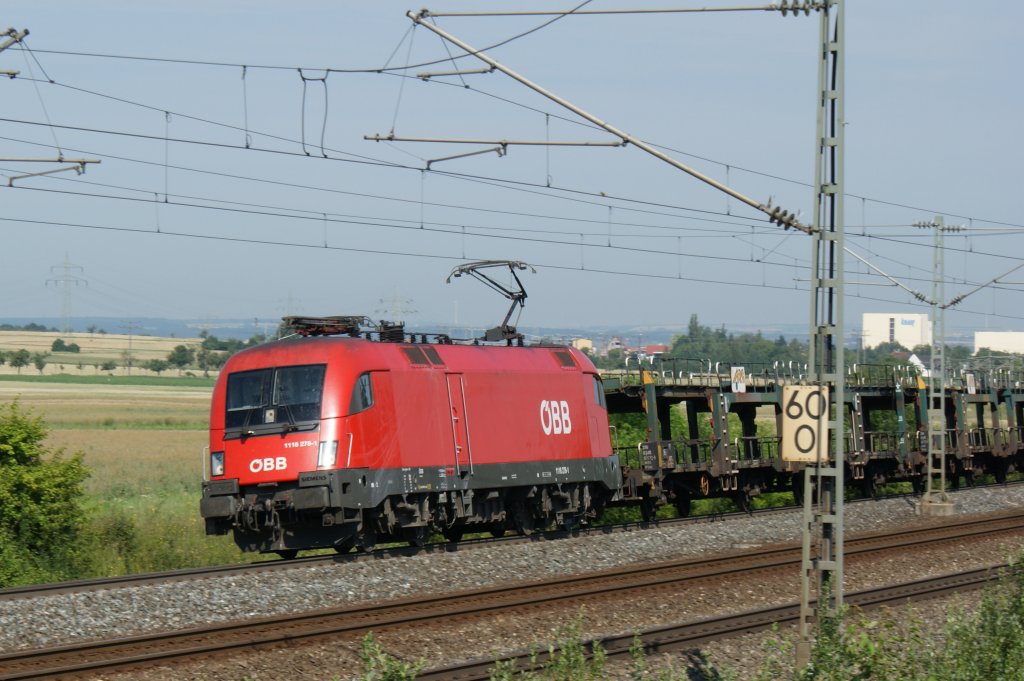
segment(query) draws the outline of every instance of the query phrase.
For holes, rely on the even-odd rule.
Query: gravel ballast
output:
[[[711,520],[680,526],[661,526],[630,532],[509,545],[385,560],[304,567],[289,570],[24,599],[0,602],[0,652],[94,639],[107,639],[239,619],[496,584],[530,580],[771,543],[799,541],[801,512],[795,510],[781,514]],[[425,632],[420,641],[401,641],[402,650],[414,659],[423,655],[430,664],[537,644],[565,615],[534,613],[521,638],[488,626],[477,640],[450,631],[434,640]],[[666,621],[691,619],[709,608],[695,607],[705,601],[738,610],[759,607],[770,599],[750,593],[750,587],[740,587],[743,594],[687,594],[687,601],[696,606],[686,615],[674,608],[641,608],[625,616],[587,618],[588,633],[615,633]],[[846,532],[850,534],[907,525],[940,524],[948,519],[916,515],[914,499],[900,498],[845,505]],[[870,569],[872,579],[891,575],[891,582],[966,568],[966,562],[1006,560],[1016,547],[993,543],[986,557],[974,548],[966,552],[972,560],[953,560],[948,550],[909,557],[906,565],[894,560],[888,567]],[[1024,486],[976,488],[952,494],[959,516],[1024,508]],[[197,678],[261,678],[257,653],[237,676],[227,671]],[[797,582],[770,590],[783,602],[796,600]],[[847,591],[862,588],[871,580],[848,568]],[[324,662],[315,649],[291,652],[318,667]],[[321,678],[339,678],[336,656],[329,674]],[[274,665],[286,663],[276,654]],[[285,664],[302,667],[297,660]]]

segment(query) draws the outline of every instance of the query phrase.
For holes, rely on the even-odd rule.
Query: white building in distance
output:
[[[1010,353],[1024,354],[1024,332],[975,332],[974,337],[974,351],[977,352],[982,348],[987,348],[991,350]]]
[[[863,345],[867,348],[872,348],[885,343],[895,342],[910,350],[919,345],[930,345],[932,341],[932,325],[927,314],[879,313],[863,313],[862,318],[862,327]]]

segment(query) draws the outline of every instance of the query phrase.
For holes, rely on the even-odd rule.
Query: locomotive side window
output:
[[[599,405],[603,408],[607,409],[606,399],[603,385],[597,376],[593,376],[595,395],[595,399],[598,405]]]
[[[349,411],[349,415],[355,414],[365,410],[373,405],[373,396],[372,385],[369,373],[363,373],[357,380],[354,387],[351,399]]]
[[[228,378],[226,400],[225,429],[239,431],[234,433],[226,432],[226,436],[238,436],[243,431],[279,432],[281,427],[295,426],[299,424],[316,425],[320,418],[325,365],[307,365],[262,369],[231,374]]]

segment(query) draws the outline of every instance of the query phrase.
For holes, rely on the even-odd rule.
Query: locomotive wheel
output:
[[[535,528],[535,520],[524,502],[518,502],[514,507],[512,514],[512,523],[517,533],[521,536],[531,536]]]
[[[350,552],[355,548],[356,540],[354,536],[341,540],[339,544],[335,544],[334,549],[338,554],[346,554]]]
[[[376,532],[372,530],[365,530],[359,537],[356,544],[357,549],[362,552],[372,552],[375,546],[377,539]]]
[[[418,526],[406,528],[403,531],[403,536],[408,543],[413,547],[420,548],[424,546],[429,538],[429,531],[426,525]]]
[[[275,552],[281,559],[286,560],[292,560],[296,558],[298,554],[298,549],[288,549],[286,550],[280,550]]]

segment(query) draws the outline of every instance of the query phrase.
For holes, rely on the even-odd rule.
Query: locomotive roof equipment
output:
[[[483,260],[464,264],[454,267],[445,282],[450,284],[452,279],[467,274],[475,278],[513,302],[499,327],[498,326],[487,330],[479,340],[486,342],[494,342],[505,340],[510,344],[514,341],[521,345],[523,340],[523,335],[517,332],[516,328],[508,323],[517,306],[521,309],[525,306],[526,292],[515,270],[529,270],[536,274],[536,269],[524,262],[512,260]],[[496,267],[508,267],[511,275],[515,282],[515,287],[503,285],[481,270]]]

